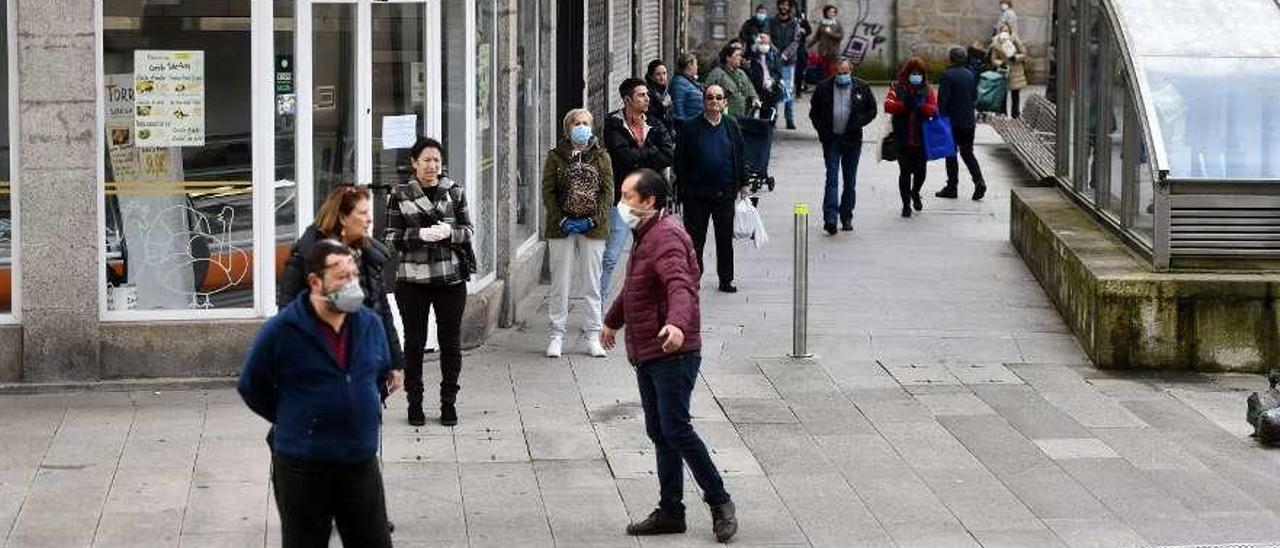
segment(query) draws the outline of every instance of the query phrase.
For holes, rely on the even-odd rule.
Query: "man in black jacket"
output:
[[[852,64],[846,58],[836,62],[836,74],[816,87],[811,104],[810,117],[822,144],[826,170],[826,176],[823,206],[824,231],[833,236],[836,232],[836,219],[840,220],[842,230],[851,231],[853,211],[856,204],[856,175],[863,137],[862,129],[876,118],[876,99],[866,83],[852,77]],[[837,185],[843,172],[843,190]]]
[[[974,72],[967,67],[968,54],[964,48],[957,47],[951,49],[949,53],[950,66],[942,76],[939,91],[939,112],[949,118],[955,143],[974,184],[973,200],[981,200],[986,193],[986,186],[977,160],[973,151],[976,127],[975,105],[977,92],[977,80]],[[956,198],[959,166],[955,156],[946,157],[946,167],[947,179],[946,186],[934,195],[943,198]]]
[[[702,258],[706,240],[709,219],[714,224],[719,284],[719,291],[733,293],[738,290],[733,284],[734,272],[732,244],[735,200],[745,183],[745,154],[743,137],[737,121],[722,114],[726,104],[725,91],[720,86],[711,85],[704,91],[704,114],[685,122],[679,134],[675,154],[675,174],[681,186],[684,223],[697,251],[700,273],[705,271]]]
[[[669,129],[659,120],[649,118],[646,113],[649,108],[650,97],[646,83],[639,78],[627,78],[618,88],[623,101],[623,108],[609,114],[605,121],[604,142],[612,162],[614,177],[614,199],[616,203],[621,195],[621,182],[634,171],[646,168],[661,172],[672,164],[674,152],[674,141]],[[612,274],[622,252],[627,244],[630,231],[617,212],[613,211],[610,218],[609,235],[602,261],[601,302],[607,302]]]

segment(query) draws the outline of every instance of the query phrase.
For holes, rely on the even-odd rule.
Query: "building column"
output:
[[[21,307],[23,329],[23,380],[28,382],[95,379],[99,377],[99,268],[99,243],[97,118],[95,0],[17,0],[17,60],[21,77],[18,81],[20,127],[19,188]]]

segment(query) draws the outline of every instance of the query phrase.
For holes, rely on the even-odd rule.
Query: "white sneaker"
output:
[[[546,356],[552,358],[557,358],[561,357],[562,353],[563,340],[559,337],[554,337],[550,339],[546,352]]]
[[[593,357],[601,358],[607,356],[607,352],[600,341],[598,334],[593,334],[588,336],[588,352]]]

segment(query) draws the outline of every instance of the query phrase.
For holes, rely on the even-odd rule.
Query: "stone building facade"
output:
[[[847,38],[858,42],[859,71],[865,78],[878,79],[888,78],[908,56],[921,55],[934,64],[944,63],[949,47],[990,40],[992,26],[999,15],[999,0],[832,0],[825,2],[799,1],[812,21],[820,18],[822,6],[835,5]],[[753,14],[756,5],[765,4],[773,14],[776,4],[775,0],[742,2],[723,0],[689,0],[688,39],[689,48],[708,60],[724,42],[736,35],[743,22]],[[1013,0],[1019,23],[1019,33],[1032,56],[1031,77],[1033,82],[1043,82],[1047,75],[1051,0]]]
[[[404,136],[431,135],[444,142],[447,173],[465,186],[475,222],[480,271],[469,281],[463,344],[476,347],[496,329],[541,319],[517,317],[516,301],[540,281],[546,248],[541,236],[540,170],[545,153],[559,137],[562,108],[588,105],[600,115],[616,105],[616,83],[643,69],[638,60],[664,44],[635,39],[647,31],[672,36],[673,2],[658,0],[579,0],[575,2],[496,0],[382,2],[375,0],[0,0],[4,34],[0,184],[0,383],[85,381],[145,377],[215,377],[235,374],[258,326],[276,312],[275,280],[293,239],[312,222],[318,202],[338,183],[387,185],[408,176]],[[141,118],[158,105],[167,115],[159,126]],[[141,98],[163,81],[184,83]]]

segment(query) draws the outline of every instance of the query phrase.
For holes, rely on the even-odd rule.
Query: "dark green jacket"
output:
[[[544,208],[544,223],[545,237],[549,239],[567,237],[559,226],[564,217],[561,209],[561,201],[559,197],[565,183],[562,173],[573,161],[573,147],[567,139],[562,139],[559,145],[548,153],[544,166],[541,187],[541,191]],[[608,223],[610,209],[614,206],[613,173],[611,159],[597,140],[593,140],[590,146],[582,152],[577,161],[584,161],[595,167],[599,173],[600,187],[596,213],[592,218],[596,226],[584,235],[592,239],[606,239],[609,230]]]

